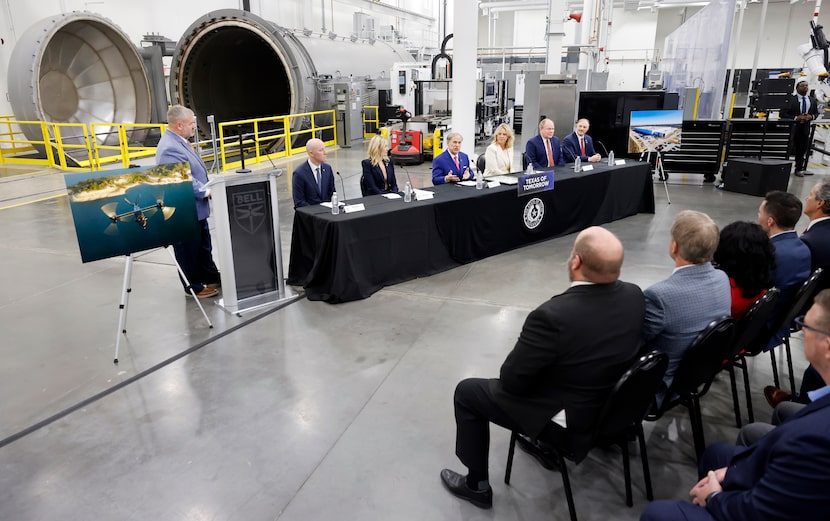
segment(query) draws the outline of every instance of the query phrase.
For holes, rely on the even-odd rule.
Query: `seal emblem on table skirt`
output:
[[[530,230],[537,228],[541,223],[544,217],[545,211],[545,207],[543,201],[538,198],[532,198],[525,205],[523,213],[523,221],[525,226]]]

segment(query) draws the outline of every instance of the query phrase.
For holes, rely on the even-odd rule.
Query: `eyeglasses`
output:
[[[805,315],[800,316],[795,318],[794,321],[797,325],[803,329],[809,330],[821,335],[830,336],[830,332],[825,331],[821,329],[816,328],[805,323],[804,321]]]

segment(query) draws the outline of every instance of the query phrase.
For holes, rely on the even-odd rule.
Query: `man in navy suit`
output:
[[[781,119],[795,119],[791,137],[793,144],[795,159],[795,175],[799,177],[806,175],[813,175],[806,171],[809,148],[810,122],[818,116],[818,105],[815,95],[811,92],[808,96],[809,86],[808,81],[799,81],[796,87],[796,94],[792,96],[788,104],[780,113]]]
[[[446,150],[433,160],[432,165],[432,178],[434,186],[447,183],[455,183],[464,180],[469,180],[474,179],[474,175],[470,168],[469,157],[464,153],[460,151],[463,139],[460,133],[451,131],[445,137],[447,146]]]
[[[561,151],[559,140],[553,135],[555,129],[554,122],[547,118],[543,118],[539,124],[539,134],[528,141],[525,150],[525,158],[528,164],[532,164],[535,169],[546,169],[555,166],[565,164],[565,159]]]
[[[773,277],[773,285],[780,290],[780,297],[773,314],[773,321],[782,313],[786,312],[791,300],[798,288],[811,274],[811,254],[807,245],[800,240],[794,228],[802,213],[802,203],[794,194],[781,191],[772,191],[767,193],[758,210],[758,223],[769,236],[775,249],[776,268]],[[774,347],[782,342],[789,329],[788,324],[779,331],[775,332],[769,343],[768,348]]]
[[[210,190],[204,186],[208,183],[207,169],[199,154],[193,150],[189,141],[196,131],[195,115],[192,111],[180,105],[174,105],[167,112],[168,127],[158,143],[155,159],[158,164],[188,162],[190,167],[198,220],[201,231],[200,239],[173,244],[176,259],[198,298],[215,297],[218,292],[213,286],[220,285],[220,274],[213,260],[211,239],[207,220],[210,214]],[[184,280],[180,278],[186,293],[190,295]]]
[[[592,139],[587,133],[589,126],[589,121],[584,118],[580,118],[576,123],[574,132],[565,137],[562,142],[562,152],[567,162],[574,162],[578,156],[584,162],[599,162],[602,156],[596,152],[594,148]]]
[[[803,212],[810,220],[806,231],[802,234],[801,239],[808,247],[811,254],[811,270],[821,268],[825,270],[830,270],[830,181],[823,180],[815,184],[810,193],[806,198]],[[790,400],[800,403],[808,403],[808,392],[824,385],[824,381],[820,379],[813,368],[808,366],[804,373],[799,393],[794,396],[780,388],[771,385],[764,388],[764,395],[770,405],[775,408],[779,403]],[[824,289],[828,287],[829,276],[825,273],[819,283],[819,289]]]
[[[736,520],[819,521],[830,519],[830,404],[830,385],[811,392],[811,403],[747,448],[717,443],[707,448],[698,467],[700,480],[691,490],[692,504],[685,501],[658,501],[651,504],[641,516],[640,521],[732,521]],[[816,296],[814,303],[804,318],[803,341],[805,356],[826,382],[830,380],[830,290],[824,290]]]
[[[295,208],[313,205],[331,201],[335,188],[332,167],[325,162],[327,153],[323,141],[313,137],[306,144],[306,149],[308,156],[308,160],[295,167],[292,178],[292,189]]]
[[[728,276],[724,272],[713,267],[711,261],[719,240],[719,229],[709,216],[701,212],[686,210],[677,215],[671,227],[669,253],[676,264],[672,274],[666,279],[651,286],[645,290],[646,312],[642,333],[646,351],[656,350],[669,355],[669,363],[664,378],[665,389],[658,394],[658,400],[662,400],[664,392],[671,384],[675,373],[686,351],[697,336],[710,322],[731,314],[731,292]]]

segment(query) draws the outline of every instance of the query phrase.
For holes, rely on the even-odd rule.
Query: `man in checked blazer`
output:
[[[730,282],[725,272],[713,268],[711,261],[719,239],[719,229],[710,217],[702,212],[686,210],[676,216],[670,231],[669,253],[676,266],[668,278],[651,286],[644,291],[646,310],[642,333],[646,351],[656,350],[669,355],[669,364],[664,377],[665,389],[670,385],[678,366],[686,351],[698,334],[712,321],[731,314]],[[662,400],[663,391],[658,394],[658,400]]]
[[[195,134],[196,126],[194,113],[189,109],[180,105],[174,105],[167,112],[168,127],[158,143],[155,160],[157,164],[188,162],[190,167],[198,220],[201,233],[199,239],[173,244],[176,259],[198,298],[215,297],[219,291],[212,287],[220,285],[220,274],[213,260],[211,239],[207,220],[210,214],[210,190],[204,186],[208,183],[207,169],[199,154],[192,148],[189,139]],[[186,284],[182,278],[182,283],[185,288],[185,293],[189,295]]]

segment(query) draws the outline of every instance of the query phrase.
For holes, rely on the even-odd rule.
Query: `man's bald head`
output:
[[[595,226],[586,229],[579,233],[575,241],[571,255],[570,264],[571,279],[599,283],[610,283],[616,281],[619,277],[624,257],[624,249],[622,243],[613,233],[600,227]]]

